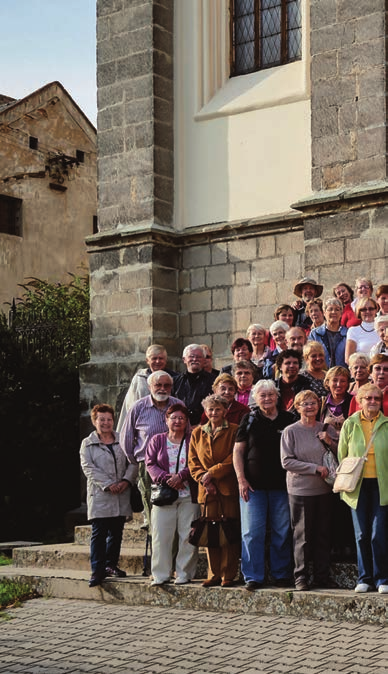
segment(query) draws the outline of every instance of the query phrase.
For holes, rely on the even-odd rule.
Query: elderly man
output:
[[[203,412],[202,403],[203,399],[212,393],[212,386],[216,377],[212,374],[204,370],[205,360],[206,355],[201,345],[195,344],[191,344],[185,347],[182,357],[186,367],[186,372],[177,376],[174,380],[174,386],[173,393],[181,399],[189,410],[189,417],[191,425],[194,426],[199,424]]]
[[[296,350],[303,354],[303,348],[307,341],[307,337],[305,331],[300,327],[290,327],[286,334],[286,340],[287,348]]]
[[[139,473],[138,484],[143,500],[146,522],[150,523],[150,496],[151,480],[145,468],[145,452],[148,441],[152,436],[168,431],[165,419],[165,413],[170,406],[176,403],[183,403],[180,399],[171,396],[173,381],[172,377],[166,371],[160,370],[149,375],[147,382],[150,394],[136,401],[127,414],[120,435],[120,444],[130,463],[139,465]]]
[[[149,390],[147,382],[148,377],[152,372],[161,371],[167,372],[170,376],[175,377],[177,373],[166,368],[167,360],[167,352],[164,346],[157,344],[151,344],[146,351],[146,362],[148,367],[140,369],[135,373],[125,397],[121,410],[119,419],[116,428],[119,433],[123,426],[127,413],[134,403],[141,398],[149,394]]]
[[[312,323],[311,319],[306,315],[305,310],[307,302],[318,297],[320,297],[323,291],[323,286],[318,284],[314,279],[308,277],[304,277],[294,286],[294,295],[301,298],[293,303],[292,308],[297,312],[296,322],[296,326],[300,326],[303,328],[308,328]]]

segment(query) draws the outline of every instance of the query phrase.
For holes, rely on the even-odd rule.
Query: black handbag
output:
[[[159,507],[173,504],[178,498],[179,493],[176,489],[169,486],[168,484],[164,483],[157,484],[153,483],[151,486],[151,504]],[[185,438],[185,435],[181,441],[176,464],[176,468],[175,472],[178,473],[179,461],[181,452]]]
[[[130,500],[131,508],[134,513],[138,513],[143,511],[144,507],[142,498],[141,493],[136,483],[130,486]]]
[[[193,546],[202,547],[215,548],[233,544],[240,543],[241,537],[240,518],[235,518],[227,517],[223,514],[221,502],[219,500],[219,507],[220,513],[218,517],[209,517],[206,515],[207,503],[206,497],[203,514],[200,517],[192,522],[188,540]]]

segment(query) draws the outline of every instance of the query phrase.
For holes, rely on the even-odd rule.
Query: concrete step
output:
[[[122,545],[126,547],[134,546],[139,547],[145,546],[147,531],[141,529],[138,521],[126,523],[124,527]],[[91,530],[91,525],[83,525],[81,526],[76,526],[74,530],[74,542],[80,545],[90,546]]]
[[[64,544],[38,545],[25,548],[14,548],[13,553],[13,563],[16,568],[31,567],[46,569],[66,570],[77,570],[90,571],[90,561],[89,548],[86,544],[68,543]],[[145,546],[137,546],[127,547],[122,545],[119,566],[129,574],[142,575],[144,565]],[[207,573],[207,565],[206,554],[203,549],[199,555],[196,578],[205,578]],[[148,549],[147,571],[150,572],[150,549]]]
[[[388,626],[388,596],[375,593],[360,595],[348,590],[317,590],[306,592],[295,592],[293,588],[280,589],[271,587],[249,593],[240,585],[230,588],[202,588],[201,581],[193,581],[190,585],[178,586],[171,584],[155,587],[150,586],[150,580],[137,575],[131,575],[124,579],[106,579],[100,587],[88,588],[89,573],[85,570],[38,568],[18,568],[10,566],[0,568],[0,578],[10,578],[28,584],[41,595],[60,598],[103,601],[109,603],[124,603],[130,605],[145,605],[172,608],[208,611],[246,613],[285,616],[323,620],[378,624],[384,626]]]

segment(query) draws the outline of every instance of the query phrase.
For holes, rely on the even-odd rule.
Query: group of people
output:
[[[118,566],[124,521],[131,516],[130,489],[137,481],[144,503],[144,526],[152,534],[152,585],[161,585],[174,579],[176,584],[190,583],[195,574],[198,551],[189,541],[191,524],[201,513],[215,522],[222,517],[241,523],[241,540],[207,548],[208,574],[203,587],[234,585],[240,559],[246,590],[260,589],[266,583],[303,590],[335,586],[329,572],[332,550],[356,547],[358,567],[357,592],[377,591],[388,594],[388,417],[388,285],[378,287],[374,301],[371,281],[357,278],[355,292],[344,282],[334,287],[332,296],[321,302],[322,286],[306,277],[293,288],[297,301],[277,307],[270,330],[259,324],[249,325],[245,336],[235,339],[231,347],[233,362],[218,371],[214,369],[209,345],[190,344],[183,350],[184,373],[167,370],[167,353],[163,345],[151,345],[146,352],[147,367],[135,373],[125,398],[116,431],[113,408],[105,404],[94,406],[91,417],[95,430],[81,445],[81,463],[88,484],[88,517],[92,524],[90,587],[100,585],[105,577],[126,575]],[[323,456],[330,451],[340,460],[348,456],[365,456],[365,468],[354,492],[334,495]],[[174,501],[167,505],[151,505],[151,485],[166,485],[174,491]]]

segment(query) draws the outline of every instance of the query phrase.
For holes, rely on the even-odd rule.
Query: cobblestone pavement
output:
[[[388,674],[388,631],[385,627],[244,614],[209,613],[139,606],[111,605],[85,601],[50,599],[36,599],[28,602],[21,608],[8,610],[9,620],[0,621],[0,674],[78,674],[89,672],[96,674],[252,674],[258,672],[273,674]]]

